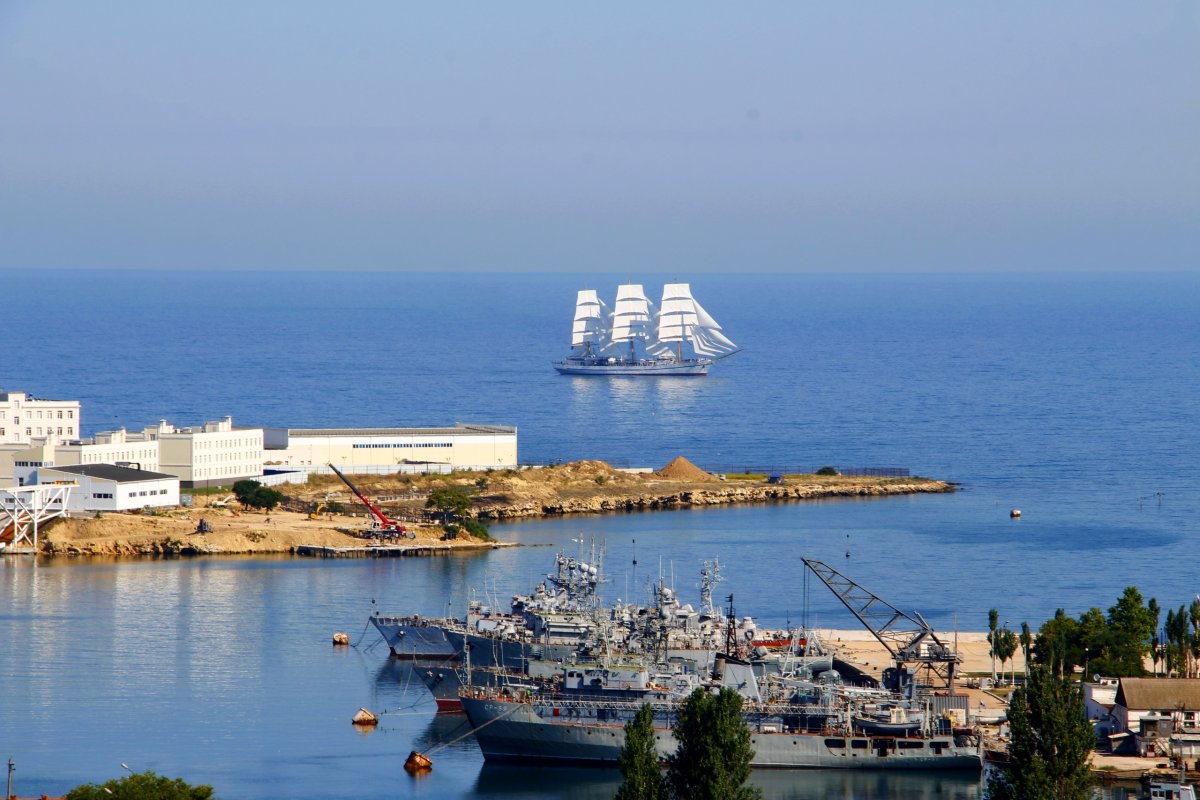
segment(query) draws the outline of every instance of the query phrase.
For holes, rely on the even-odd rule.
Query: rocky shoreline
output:
[[[896,482],[853,486],[822,484],[723,486],[719,488],[696,488],[666,493],[641,493],[622,496],[600,496],[565,498],[550,503],[530,502],[485,505],[478,512],[478,517],[500,521],[534,517],[673,509],[734,504],[749,504],[843,498],[865,498],[928,493],[953,493],[956,487],[949,482],[921,479]]]
[[[600,461],[584,461],[534,469],[419,477],[365,476],[360,485],[395,519],[405,520],[415,538],[375,544],[422,554],[489,549],[503,544],[469,536],[465,531],[451,537],[424,513],[427,497],[439,487],[451,486],[471,495],[470,515],[484,520],[507,521],[555,516],[667,510],[728,505],[797,502],[831,499],[861,499],[914,494],[955,492],[954,483],[923,478],[893,478],[828,475],[788,475],[773,483],[764,476],[713,476],[680,457],[656,473],[621,472]],[[313,514],[307,512],[336,494],[337,484],[326,478],[288,489],[287,507],[267,512],[235,508],[213,496],[194,495],[192,507],[148,513],[124,513],[55,520],[43,532],[39,552],[54,556],[129,556],[154,558],[217,555],[277,555],[318,551],[360,550],[372,541],[350,534],[368,524],[367,513],[357,501],[342,495],[338,514]],[[200,520],[206,521],[209,530],[199,533]]]

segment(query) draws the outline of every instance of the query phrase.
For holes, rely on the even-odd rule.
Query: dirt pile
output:
[[[681,455],[653,474],[658,477],[669,480],[678,481],[697,482],[718,481],[715,476],[701,469]]]

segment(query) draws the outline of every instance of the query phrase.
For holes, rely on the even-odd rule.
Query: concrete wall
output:
[[[442,471],[437,465],[444,465],[452,469],[488,469],[515,468],[517,464],[517,434],[464,430],[460,432],[367,434],[355,435],[290,435],[287,449],[266,452],[266,462],[277,462],[280,467],[319,467],[331,463],[348,471],[405,472],[405,461],[430,464],[429,471]]]

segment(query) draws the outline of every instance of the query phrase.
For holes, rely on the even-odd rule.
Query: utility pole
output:
[[[13,759],[10,757],[8,761],[7,778],[7,788],[5,798],[7,800],[13,796],[12,791],[12,774],[15,769]]]

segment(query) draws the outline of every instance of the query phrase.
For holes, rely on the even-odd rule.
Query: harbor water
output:
[[[891,466],[962,483],[958,494],[552,519],[495,527],[498,538],[530,546],[467,556],[369,561],[229,557],[191,560],[1,560],[0,584],[0,756],[13,756],[18,794],[54,793],[123,774],[121,764],[214,785],[220,798],[609,797],[616,786],[614,771],[486,767],[459,717],[437,717],[424,691],[365,627],[368,613],[460,611],[471,595],[503,606],[514,591],[527,591],[558,549],[603,548],[607,598],[641,599],[648,580],[662,575],[695,604],[701,560],[719,558],[738,611],[770,624],[855,625],[826,589],[804,579],[802,556],[824,560],[902,608],[918,610],[941,630],[981,630],[992,606],[1013,626],[1111,604],[1128,584],[1174,608],[1200,592],[1191,567],[1200,508],[1200,324],[1200,280],[1195,276],[697,276],[692,291],[746,350],[717,365],[708,378],[646,381],[560,377],[549,364],[563,354],[575,289],[587,286],[611,297],[616,282],[606,276],[145,273],[77,272],[51,276],[75,287],[72,329],[87,336],[44,336],[0,372],[0,388],[81,400],[87,432],[167,420],[184,425],[232,414],[236,423],[275,426],[371,426],[489,422],[518,425],[522,460],[537,463],[593,456],[628,466],[660,467],[677,454],[716,470]],[[979,797],[978,781],[960,776],[771,772],[757,777],[769,798]],[[35,331],[55,312],[24,273],[7,273],[9,330]],[[434,771],[414,780],[401,767],[410,749],[434,751]],[[361,734],[349,722],[359,706],[383,713],[378,729]],[[357,647],[334,649],[329,637],[346,630]],[[670,275],[645,280],[650,297]]]

